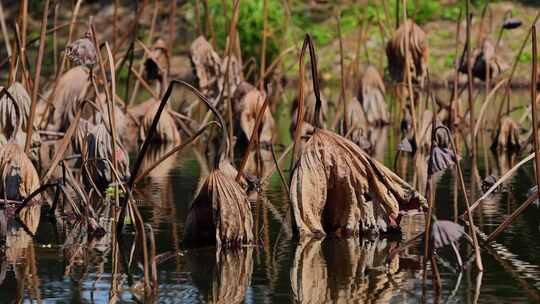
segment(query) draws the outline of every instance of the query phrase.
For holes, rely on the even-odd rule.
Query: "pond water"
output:
[[[430,272],[424,286],[418,245],[413,246],[397,256],[389,258],[388,253],[423,228],[422,215],[402,219],[403,235],[384,237],[306,239],[298,240],[292,237],[287,195],[276,173],[263,189],[263,194],[252,207],[258,241],[257,246],[218,251],[214,248],[182,249],[181,241],[187,212],[205,165],[201,166],[201,155],[193,148],[166,162],[137,188],[135,198],[143,216],[154,232],[157,253],[173,253],[157,265],[159,290],[155,300],[161,303],[292,303],[415,303],[420,302],[467,303],[522,303],[540,301],[540,237],[540,208],[533,204],[495,242],[481,248],[485,271],[479,274],[471,261],[463,272],[457,271],[455,260],[448,249],[439,251],[442,288],[440,295],[435,294]],[[0,280],[0,303],[38,302],[49,303],[67,303],[142,302],[135,287],[130,289],[126,275],[118,275],[119,294],[112,293],[113,275],[112,250],[109,237],[89,242],[77,242],[76,227],[65,227],[61,230],[49,219],[44,208],[34,239],[11,222],[12,240],[1,265]],[[487,235],[526,199],[528,190],[534,183],[534,171],[530,163],[515,174],[499,193],[484,201],[475,214],[476,224]],[[466,185],[471,202],[481,196],[480,183],[486,175],[503,173],[527,155],[496,155],[480,146],[478,150],[478,165],[473,167],[470,158],[462,159]],[[455,201],[460,212],[464,211],[464,202],[452,168],[437,177],[437,216],[442,219],[453,220]],[[393,169],[397,133],[389,128],[385,134],[379,136],[381,154],[376,156]],[[141,266],[129,247],[120,250],[127,260],[135,259],[132,269],[135,282],[141,281]],[[474,251],[462,240],[460,250],[466,263]],[[405,171],[409,182],[426,183],[413,174],[410,168]]]

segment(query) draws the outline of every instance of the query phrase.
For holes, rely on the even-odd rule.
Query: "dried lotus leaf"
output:
[[[203,95],[208,96],[211,100],[215,100],[218,97],[222,90],[222,84],[220,80],[222,76],[222,62],[220,57],[213,49],[209,42],[202,36],[200,36],[190,45],[190,56],[198,82],[198,85]]]
[[[519,149],[520,145],[519,134],[521,129],[518,123],[508,116],[504,116],[501,120],[499,126],[497,130],[496,135],[491,147],[495,150],[506,150]]]
[[[387,44],[386,51],[388,59],[388,66],[391,76],[394,81],[399,83],[405,81],[406,39],[409,39],[410,61],[411,65],[409,68],[411,72],[411,77],[413,81],[423,87],[427,74],[429,51],[427,36],[425,32],[413,21],[409,19],[401,24]]]
[[[13,143],[3,145],[0,149],[0,197],[12,200],[22,200],[38,189],[40,184],[39,177],[35,168],[31,161],[24,152],[22,147]]]
[[[384,99],[385,92],[385,88],[383,80],[376,68],[370,65],[368,66],[361,79],[360,85],[360,89],[358,93],[358,98],[363,108],[367,122],[372,125],[380,126],[389,123],[389,114],[387,106]]]
[[[386,231],[388,227],[397,228],[397,219],[400,208],[424,203],[425,199],[409,185],[390,170],[372,158],[352,142],[336,134],[318,128],[307,142],[294,170],[291,185],[291,200],[293,207],[296,224],[301,235],[318,235],[330,233],[353,234],[370,231],[375,232]]]
[[[184,237],[184,241],[190,243],[214,243],[218,246],[230,247],[253,242],[254,238],[252,229],[253,223],[249,201],[246,194],[239,184],[230,176],[225,174],[219,169],[212,171],[205,180],[195,199],[190,208],[186,222]]]
[[[51,99],[54,107],[53,121],[54,129],[58,131],[66,131],[71,122],[74,118],[80,106],[81,102],[84,98],[91,84],[89,76],[89,69],[83,66],[78,66],[71,69],[65,73],[59,78],[55,94]]]
[[[111,137],[107,129],[102,122],[89,131],[86,137],[83,159],[85,166],[83,169],[83,177],[88,189],[92,183],[96,185],[100,191],[104,190],[115,180],[112,169],[110,165],[113,159],[113,149],[111,143]],[[117,169],[121,179],[126,179],[129,175],[129,158],[127,153],[120,143],[116,142],[116,151],[115,151],[117,162]]]
[[[164,111],[161,116],[157,124],[156,131],[153,136],[152,140],[158,142],[163,142],[180,143],[181,141],[180,134],[177,127],[176,123],[173,117],[166,111]],[[148,110],[144,116],[141,123],[139,130],[139,138],[144,141],[153,121],[155,115],[159,108],[159,103],[154,103]]]
[[[464,227],[460,225],[450,221],[442,220],[435,220],[432,226],[432,232],[431,241],[433,242],[434,248],[440,248],[447,245],[459,240],[465,233]]]
[[[240,109],[237,115],[240,127],[243,133],[244,138],[249,141],[256,123],[256,119],[264,103],[266,97],[265,94],[257,90],[252,90],[244,96],[239,104]],[[273,131],[275,127],[275,122],[270,111],[265,111],[261,121],[259,138],[260,142],[270,143],[272,141]]]

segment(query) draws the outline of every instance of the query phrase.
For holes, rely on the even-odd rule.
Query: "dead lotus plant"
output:
[[[117,162],[118,178],[125,180],[129,175],[129,158],[128,153],[118,141],[114,153],[111,143],[111,136],[104,123],[102,122],[91,129],[87,134],[83,152],[83,179],[88,189],[97,188],[96,191],[102,192],[116,179],[112,164],[113,156],[115,152]]]
[[[266,98],[266,93],[253,88],[242,97],[239,102],[235,104],[235,110],[237,123],[240,127],[241,134],[241,138],[244,138],[248,143],[255,127],[257,116],[261,109]],[[273,132],[275,128],[275,122],[270,111],[265,111],[265,112],[259,127],[259,141],[262,143],[270,144],[272,141]]]
[[[333,234],[342,235],[350,235],[365,232],[377,233],[399,228],[399,221],[398,217],[400,209],[415,209],[426,202],[421,195],[384,165],[373,159],[352,142],[330,131],[324,130],[318,120],[313,134],[308,140],[292,171],[291,188],[290,194],[296,225],[301,236]],[[310,36],[306,35],[300,57],[300,69],[299,116],[293,151],[294,156],[299,141],[304,103],[304,67],[303,58],[307,47],[309,47],[315,103],[315,117],[319,117],[322,104],[319,89],[315,51]]]
[[[519,135],[521,131],[521,128],[518,123],[508,116],[504,116],[501,120],[498,128],[497,129],[495,137],[491,146],[491,149],[496,151],[515,150],[519,150],[520,146],[520,140]]]
[[[386,51],[388,62],[388,66],[392,79],[397,83],[405,82],[406,60],[407,44],[409,45],[411,63],[410,70],[411,79],[416,83],[423,87],[427,74],[429,51],[427,36],[425,32],[412,20],[407,20],[401,24],[387,44]]]
[[[374,66],[369,65],[366,69],[361,79],[357,96],[357,100],[361,103],[363,109],[367,120],[370,125],[379,126],[389,124],[389,113],[384,99],[385,91],[385,86],[382,78]]]
[[[179,131],[175,121],[171,114],[166,110],[162,115],[157,125],[156,132],[152,140],[156,142],[173,143],[180,143],[181,139]],[[155,116],[159,108],[159,103],[154,101],[142,119],[139,129],[139,137],[141,141],[144,141]]]
[[[35,168],[31,161],[25,153],[22,147],[17,144],[11,142],[0,147],[0,195],[3,199],[20,201],[26,198],[32,193],[40,187],[39,177]]]
[[[253,242],[254,238],[252,229],[253,223],[249,201],[245,191],[235,179],[236,175],[236,170],[227,158],[229,147],[226,125],[221,116],[205,96],[187,83],[179,82],[187,87],[207,105],[217,118],[221,128],[221,142],[219,150],[214,159],[214,166],[210,173],[204,180],[190,208],[186,222],[184,237],[184,241],[188,243],[214,243],[218,246],[230,247]]]
[[[487,38],[482,44],[480,49],[477,49],[472,56],[474,57],[473,65],[472,70],[472,75],[480,80],[485,81],[489,78],[489,79],[493,79],[498,76],[508,68],[508,64],[499,56],[495,52],[496,50],[493,44]],[[466,60],[467,56],[465,51],[462,56],[460,62],[461,62],[459,71],[462,73],[467,74],[467,67]]]
[[[204,96],[208,96],[212,101],[218,100],[223,88],[220,80],[222,76],[221,65],[221,59],[217,53],[214,50],[210,44],[203,36],[199,36],[190,46],[190,56],[193,68],[198,82],[198,86]]]

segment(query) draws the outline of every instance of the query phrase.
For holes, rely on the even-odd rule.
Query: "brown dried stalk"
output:
[[[48,20],[48,13],[50,0],[46,0],[44,6],[43,16],[41,26],[40,39],[38,53],[35,66],[36,66],[34,81],[32,92],[32,101],[31,105],[29,118],[27,123],[25,148],[24,149],[25,153],[29,153],[34,123],[34,118],[36,110],[39,87],[41,72],[43,57],[44,50],[45,46],[45,34],[47,26]]]

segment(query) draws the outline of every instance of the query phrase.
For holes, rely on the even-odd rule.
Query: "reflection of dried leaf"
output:
[[[247,290],[251,282],[251,277],[253,270],[253,247],[248,247],[231,250],[218,250],[217,254],[214,250],[207,250],[195,253],[191,253],[187,255],[187,264],[193,275],[195,285],[203,296],[205,301],[209,303],[218,303],[229,304],[244,303]]]
[[[374,125],[381,125],[389,123],[389,113],[384,99],[385,87],[382,78],[374,66],[369,65],[366,69],[361,79],[360,85],[360,89],[358,93],[358,99],[362,105],[368,123]]]
[[[502,118],[494,140],[491,147],[496,150],[506,150],[519,149],[520,147],[519,139],[520,127],[513,119],[508,116]]]
[[[0,148],[0,197],[12,200],[21,200],[25,198],[39,187],[39,178],[35,167],[19,145],[13,143],[9,143]]]
[[[412,80],[418,83],[422,86],[427,75],[427,68],[429,53],[427,37],[426,33],[412,20],[408,20],[400,25],[389,42],[387,43],[386,52],[388,59],[388,66],[392,79],[396,82],[404,82],[405,78],[405,56],[406,52],[405,43],[406,39],[409,39],[409,43],[411,66],[410,68]],[[405,32],[407,28],[408,32]]]
[[[155,134],[153,136],[152,140],[159,142],[165,142],[180,143],[181,141],[180,135],[175,121],[171,115],[166,111],[164,111],[161,116],[158,122]],[[144,116],[139,130],[139,136],[142,142],[144,141],[149,130],[155,115],[159,107],[159,103],[156,102],[150,107]]]
[[[245,243],[251,243],[253,240],[253,234],[252,230],[253,222],[249,202],[245,192],[232,176],[223,172],[219,169],[214,169],[205,180],[195,199],[190,208],[186,223],[184,235],[184,241],[191,243],[215,243],[219,246],[233,246]]]
[[[376,239],[372,241],[365,239],[353,238],[341,239],[322,239],[302,239],[297,246],[291,271],[291,285],[295,303],[388,303],[398,292],[395,286],[404,280],[404,272],[400,272],[400,258],[397,254],[387,263],[387,256],[393,244],[387,243],[386,239]]]
[[[400,207],[423,202],[425,199],[390,170],[371,158],[355,144],[329,131],[317,129],[314,134],[308,141],[293,173],[291,184],[291,199],[294,211],[295,219],[301,235],[307,235],[331,233],[353,234],[362,231],[386,231],[389,226],[397,226],[396,221]]]

